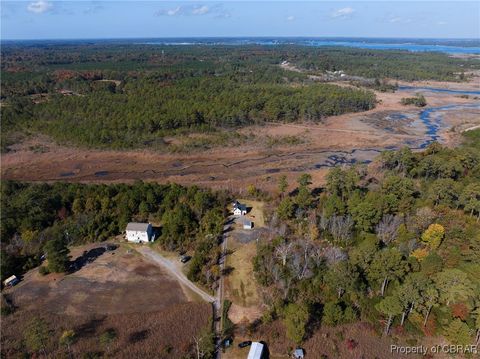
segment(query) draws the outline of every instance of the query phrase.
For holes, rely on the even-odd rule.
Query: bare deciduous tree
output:
[[[388,215],[384,215],[381,221],[377,224],[376,228],[376,232],[377,236],[384,244],[388,244],[392,242],[396,237],[400,226],[402,222],[402,218],[400,216]]]
[[[353,219],[349,216],[337,216],[335,215],[330,218],[328,228],[333,237],[335,241],[339,241],[347,245],[349,240],[350,240],[353,227],[354,223]]]
[[[314,252],[314,245],[310,242],[305,240],[301,240],[296,243],[295,249],[292,254],[291,269],[295,275],[298,280],[310,277],[313,274],[311,268],[312,260],[312,256]]]
[[[341,261],[343,261],[347,259],[347,254],[342,250],[340,248],[331,246],[331,247],[326,248],[323,252],[323,256],[326,260],[328,265],[333,265]]]
[[[326,231],[328,229],[329,223],[329,218],[326,216],[325,211],[324,211],[320,217],[319,224],[319,225],[322,230],[322,231]]]
[[[292,243],[284,243],[276,247],[274,253],[276,258],[277,258],[282,261],[282,266],[285,266],[289,255],[291,254],[293,247]]]

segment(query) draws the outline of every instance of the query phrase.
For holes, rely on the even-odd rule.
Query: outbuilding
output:
[[[126,238],[128,242],[139,243],[147,243],[155,240],[152,226],[150,223],[145,223],[129,222],[126,228]]]
[[[251,345],[249,353],[247,359],[261,359],[262,357],[264,346],[264,344],[257,342],[253,342]]]
[[[254,225],[254,223],[252,221],[248,220],[244,220],[243,227],[245,229],[253,229]]]
[[[301,348],[297,348],[294,350],[293,357],[295,359],[303,359],[305,357],[304,350]]]
[[[13,275],[6,279],[5,279],[3,283],[5,287],[12,287],[18,283],[19,281],[19,279],[14,275]]]

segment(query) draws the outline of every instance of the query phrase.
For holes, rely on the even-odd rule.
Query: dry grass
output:
[[[7,291],[15,304],[23,309],[34,310],[41,308],[60,314],[65,313],[73,315],[130,313],[140,311],[155,311],[164,309],[172,305],[187,302],[188,298],[176,280],[156,266],[146,261],[128,246],[122,246],[113,252],[105,252],[73,274],[65,275],[52,274],[45,276],[41,276],[36,269],[28,272],[20,284]],[[84,250],[91,250],[102,245],[96,244],[92,244],[72,249],[73,258],[82,254]]]
[[[14,358],[27,351],[23,345],[23,334],[27,324],[33,317],[40,317],[47,322],[50,333],[47,345],[47,352],[49,357],[64,357],[67,351],[57,343],[64,330],[75,330],[77,341],[71,346],[73,357],[78,358],[87,353],[96,353],[113,358],[178,358],[191,357],[193,353],[193,336],[198,335],[199,331],[208,325],[210,318],[210,308],[208,304],[190,303],[185,303],[172,306],[165,310],[153,312],[109,315],[75,316],[55,314],[43,310],[33,311],[26,311],[20,310],[2,320],[1,349],[2,357],[9,358]],[[115,330],[117,337],[108,348],[100,343],[99,337],[109,329]]]
[[[77,334],[77,341],[72,347],[73,357],[79,357],[88,352],[94,352],[114,358],[183,358],[191,356],[193,338],[202,328],[206,327],[211,319],[211,304],[188,301],[189,296],[185,294],[180,285],[165,272],[145,260],[128,245],[123,245],[113,252],[105,252],[73,274],[40,276],[37,269],[28,272],[20,284],[5,292],[17,308],[15,313],[2,318],[1,347],[2,358],[15,358],[26,352],[23,342],[24,330],[31,318],[41,316],[48,324],[50,332],[47,348],[50,357],[60,358],[65,357],[65,349],[60,347],[58,343],[60,336],[64,330],[74,330]],[[108,349],[100,344],[99,337],[110,328],[117,332],[117,338]],[[91,244],[72,249],[73,258],[81,254],[85,251],[100,246],[99,244]]]
[[[252,259],[256,253],[256,243],[252,242],[244,244],[238,242],[230,237],[228,248],[234,252],[227,257],[226,265],[234,269],[225,280],[226,298],[234,302],[228,315],[235,324],[243,320],[252,321],[261,316],[261,299],[258,294],[257,285],[254,278]]]
[[[245,244],[239,243],[231,239],[229,241],[229,249],[233,251],[233,253],[227,257],[226,265],[233,268],[232,273],[228,276],[226,281],[227,285],[227,297],[235,303],[242,306],[250,306],[259,304],[259,297],[257,291],[257,287],[255,283],[254,278],[252,259],[256,252],[256,243],[252,242]]]
[[[332,359],[369,358],[367,359],[408,358],[414,359],[420,357],[412,354],[406,355],[394,354],[390,353],[390,345],[396,343],[396,339],[389,337],[380,337],[372,330],[370,326],[363,323],[355,323],[357,324],[345,325],[333,328],[325,327],[316,330],[301,346],[305,350],[306,358],[319,359],[323,354]],[[285,334],[285,328],[282,322],[278,320],[268,324],[262,324],[257,327],[253,333],[249,330],[248,326],[239,326],[235,338],[234,347],[226,351],[225,359],[238,359],[245,358],[248,352],[248,348],[244,349],[238,348],[238,343],[245,340],[259,341],[263,341],[267,343],[269,352],[272,359],[288,358],[292,351],[296,346],[294,342],[290,341]],[[346,342],[352,338],[357,344],[355,348],[349,349]]]

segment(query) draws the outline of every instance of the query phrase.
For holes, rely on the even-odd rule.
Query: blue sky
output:
[[[1,39],[133,38],[139,37],[282,36],[368,37],[480,38],[480,2],[476,1],[322,1],[224,1],[220,2],[198,1],[51,1],[45,0],[23,1],[5,1],[1,0]]]

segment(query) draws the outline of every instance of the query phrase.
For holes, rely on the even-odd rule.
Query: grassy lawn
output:
[[[256,242],[251,242],[247,244],[243,244],[238,242],[232,238],[230,238],[228,248],[234,252],[227,257],[227,267],[231,267],[234,269],[226,279],[226,287],[227,291],[226,296],[236,304],[244,307],[255,306],[259,304],[260,300],[255,282],[253,278],[254,277],[252,259],[256,253]]]

